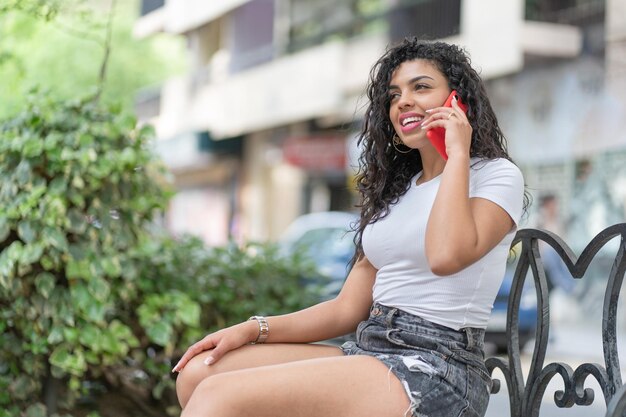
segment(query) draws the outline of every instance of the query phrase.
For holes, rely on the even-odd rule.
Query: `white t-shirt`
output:
[[[415,180],[421,176],[421,171],[412,179],[410,188],[390,210],[388,215],[365,228],[362,239],[364,252],[368,259],[378,271],[373,291],[373,300],[384,305],[394,307],[431,321],[457,330],[466,327],[486,328],[494,300],[503,279],[509,248],[516,231],[515,226],[497,246],[476,262],[457,273],[447,276],[437,276],[430,270],[425,254],[425,231],[429,215],[440,184],[440,176],[420,185],[415,185]],[[470,165],[469,186],[469,197],[487,199],[499,205],[509,214],[517,226],[523,211],[524,180],[520,171],[513,163],[505,159],[481,161],[472,157]]]

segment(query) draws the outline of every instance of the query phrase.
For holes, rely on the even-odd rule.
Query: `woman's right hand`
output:
[[[254,321],[247,321],[242,323],[211,333],[189,347],[179,361],[172,370],[172,372],[180,372],[193,357],[205,351],[211,350],[211,354],[205,359],[205,364],[210,365],[218,360],[225,354],[257,339],[259,328],[258,324]]]

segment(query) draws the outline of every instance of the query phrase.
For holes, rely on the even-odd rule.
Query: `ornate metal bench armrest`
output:
[[[616,393],[611,400],[608,405],[607,410],[606,417],[626,417],[626,385],[623,385]]]

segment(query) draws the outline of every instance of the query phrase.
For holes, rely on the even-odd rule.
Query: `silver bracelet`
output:
[[[253,316],[248,319],[248,321],[253,320],[257,320],[259,327],[259,334],[255,341],[251,342],[251,344],[260,344],[265,343],[269,335],[269,326],[268,322],[266,318],[262,316]]]

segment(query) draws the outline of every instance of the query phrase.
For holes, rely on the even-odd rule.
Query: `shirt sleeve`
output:
[[[523,211],[524,189],[524,180],[520,169],[514,164],[506,159],[501,158],[499,159],[479,162],[472,166],[472,174],[469,193],[470,198],[483,198],[491,201],[503,208],[510,216],[518,227]]]

